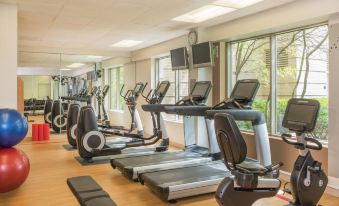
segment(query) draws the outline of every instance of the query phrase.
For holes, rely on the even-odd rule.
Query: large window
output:
[[[171,67],[171,60],[170,56],[164,56],[166,57],[157,58],[155,59],[156,71],[156,81],[157,83],[163,81],[170,81],[171,85],[165,97],[162,102],[164,104],[174,104],[180,99],[188,95],[189,92],[188,87],[188,70],[179,70],[173,71]],[[164,114],[164,117],[166,120],[179,121],[181,120],[179,116],[176,115],[172,115]]]
[[[230,43],[230,57],[232,76],[231,82],[234,84],[238,79],[252,78],[256,78],[260,81],[261,86],[254,103],[253,107],[265,114],[270,133],[279,135],[285,131],[281,125],[287,102],[291,98],[310,98],[319,100],[321,104],[321,108],[316,129],[309,135],[323,140],[327,140],[328,117],[328,57],[329,53],[328,38],[328,25],[322,25],[313,27],[300,29],[288,32],[273,34],[263,37],[254,39],[237,41]],[[241,128],[245,130],[251,130],[251,124],[241,123]]]
[[[121,67],[116,67],[118,68],[113,68],[109,70],[109,74],[110,90],[110,109],[113,110],[121,110],[121,112],[124,108],[124,101],[123,99],[120,95],[120,90],[122,86],[124,81],[123,74],[123,68]]]

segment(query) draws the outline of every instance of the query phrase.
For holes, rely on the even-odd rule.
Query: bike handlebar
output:
[[[281,136],[284,142],[288,144],[296,146],[302,148],[306,148],[314,150],[321,150],[322,148],[322,144],[317,140],[313,138],[311,138],[305,137],[306,144],[305,144],[298,142],[291,141],[287,138],[291,138],[291,135],[289,134],[282,134]],[[315,145],[311,145],[306,143],[309,142],[316,144]]]

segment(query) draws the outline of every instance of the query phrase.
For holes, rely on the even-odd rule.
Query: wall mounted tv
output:
[[[91,72],[87,72],[87,80],[97,80],[96,72],[94,71],[89,71]]]
[[[187,49],[186,47],[181,47],[183,48],[178,48],[170,51],[171,58],[172,70],[187,69],[189,68],[188,58]]]
[[[213,66],[212,49],[212,43],[210,42],[205,42],[193,45],[192,46],[192,50],[193,66],[194,68],[209,67]]]

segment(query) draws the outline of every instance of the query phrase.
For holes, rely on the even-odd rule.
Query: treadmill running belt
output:
[[[182,151],[178,152],[165,152],[153,154],[127,158],[117,159],[113,160],[112,164],[121,169],[124,168],[124,169],[142,166],[154,165],[160,163],[167,163],[172,162],[183,161],[191,159],[194,159],[198,157],[202,157],[202,155],[198,153],[187,152],[183,152]]]
[[[164,200],[170,200],[175,199],[172,193],[192,194],[188,191],[190,190],[194,191],[193,195],[214,192],[214,191],[204,190],[204,187],[210,185],[209,181],[217,181],[218,183],[224,178],[232,174],[226,169],[225,165],[220,161],[210,163],[206,164],[182,168],[168,170],[142,174],[140,178],[144,184],[148,186],[155,193]],[[182,195],[177,197],[180,198],[192,195]],[[175,186],[182,188],[180,189],[175,189]],[[218,186],[214,182],[213,185]],[[196,191],[200,189],[202,191]]]

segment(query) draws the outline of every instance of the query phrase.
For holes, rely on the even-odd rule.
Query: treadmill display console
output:
[[[290,99],[287,106],[284,117],[282,125],[283,125],[283,127],[287,128],[293,131],[302,132],[308,132],[313,130],[316,124],[317,119],[320,107],[320,106],[319,102],[315,100],[297,99]]]
[[[243,100],[251,102],[254,100],[254,96],[255,97],[260,85],[259,81],[255,79],[248,79],[244,80],[238,80],[236,84],[230,98],[232,99],[239,100]]]
[[[198,97],[205,98],[207,99],[209,92],[211,88],[211,82],[207,81],[203,82],[196,82],[196,84],[195,84],[190,96],[194,97]]]

